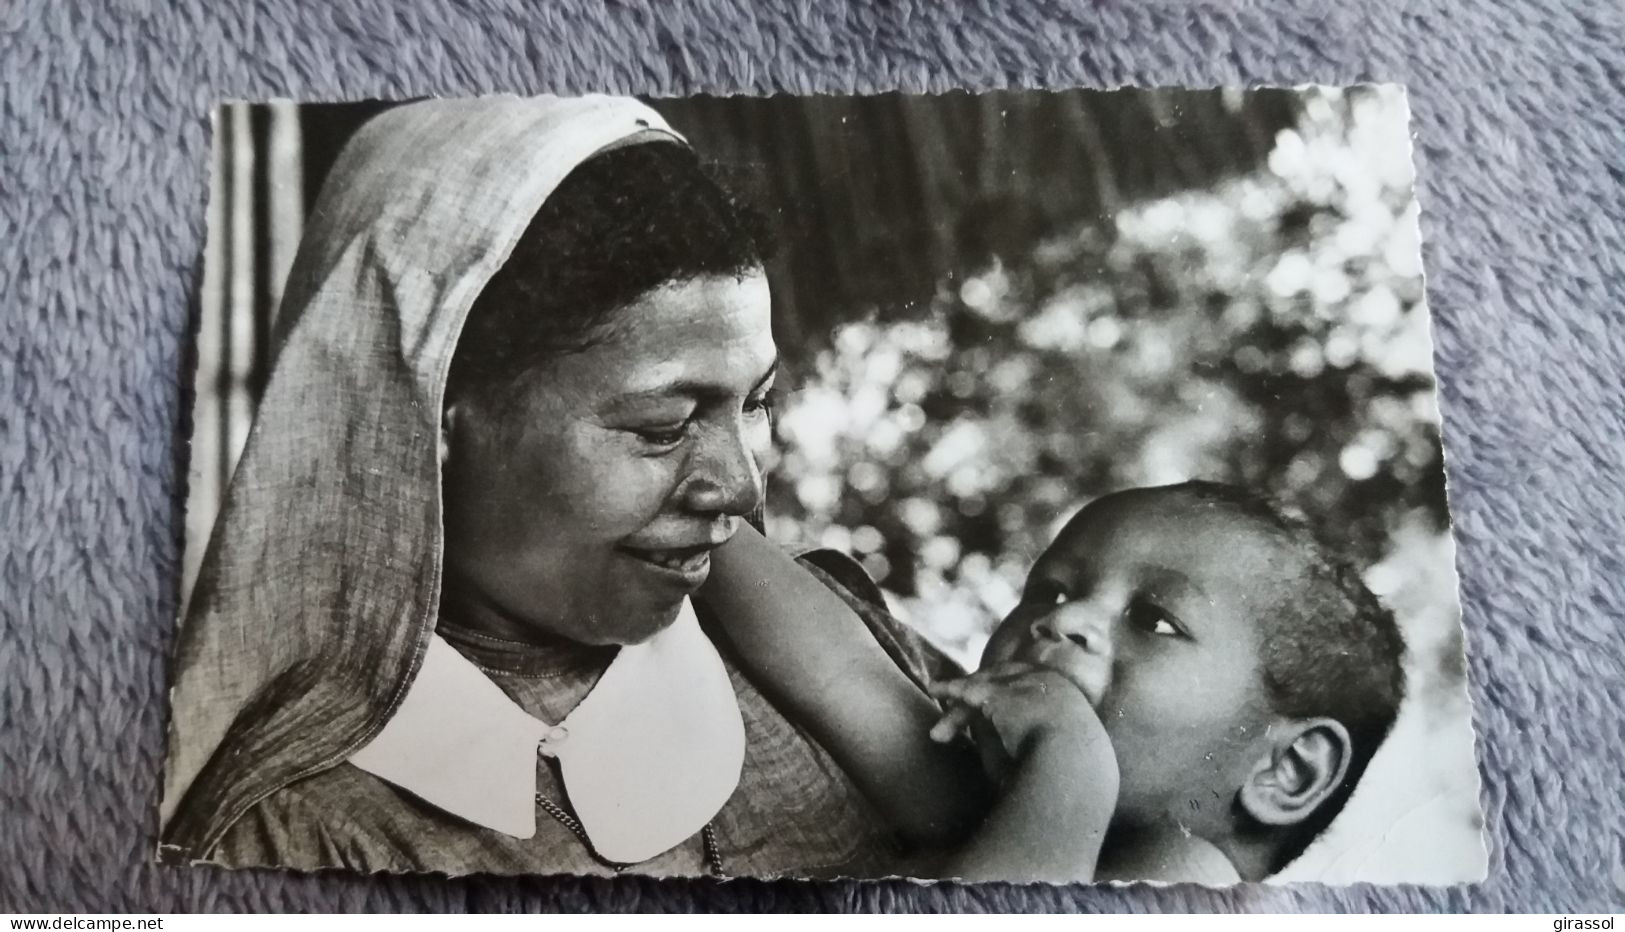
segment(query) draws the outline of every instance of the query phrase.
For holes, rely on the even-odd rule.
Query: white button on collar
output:
[[[549,729],[541,739],[538,745],[538,753],[543,756],[555,756],[559,745],[568,738],[569,734],[567,727],[560,725]]]

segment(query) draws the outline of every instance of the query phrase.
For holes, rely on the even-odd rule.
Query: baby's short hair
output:
[[[1267,498],[1232,485],[1196,480],[1171,488],[1256,523],[1306,556],[1303,568],[1287,596],[1264,618],[1262,655],[1266,688],[1276,713],[1294,718],[1328,717],[1343,724],[1353,745],[1345,778],[1328,799],[1290,834],[1278,851],[1274,871],[1298,857],[1343,808],[1395,721],[1405,690],[1404,641],[1393,615],[1365,585],[1358,570],[1305,523],[1288,517]]]

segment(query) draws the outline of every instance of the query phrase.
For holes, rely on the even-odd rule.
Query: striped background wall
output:
[[[197,331],[183,591],[189,594],[223,492],[242,449],[268,366],[268,333],[302,229],[305,211],[303,141],[297,106],[287,102],[262,105],[226,104],[216,110],[206,250]]]

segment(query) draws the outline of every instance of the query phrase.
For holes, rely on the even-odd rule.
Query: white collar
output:
[[[588,696],[556,726],[527,714],[466,658],[437,635],[431,638],[422,667],[394,716],[371,742],[352,756],[349,762],[467,821],[520,839],[536,835],[536,754],[557,758],[569,803],[598,856],[617,863],[642,863],[698,833],[734,792],[740,778],[745,746],[743,722],[728,672],[685,599],[677,621],[644,643],[623,647]]]

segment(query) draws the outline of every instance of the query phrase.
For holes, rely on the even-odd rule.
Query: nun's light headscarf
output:
[[[416,674],[434,627],[441,582],[442,529],[438,443],[444,385],[452,352],[468,311],[550,193],[585,159],[619,142],[678,138],[651,109],[627,98],[542,98],[420,102],[372,119],[347,145],[325,184],[292,268],[282,305],[283,339],[251,433],[213,534],[178,642],[164,804],[164,856],[201,859],[246,810],[291,782],[336,765],[373,737],[388,720]]]

